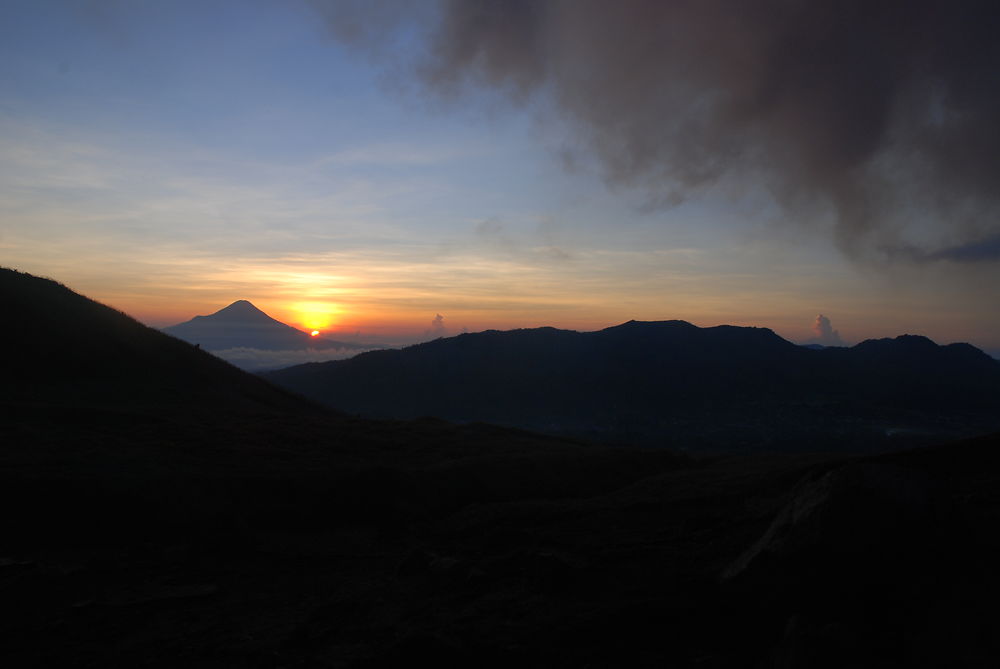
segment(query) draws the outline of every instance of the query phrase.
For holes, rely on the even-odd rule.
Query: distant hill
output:
[[[905,336],[819,350],[796,346],[767,329],[726,326],[700,328],[683,321],[631,322],[597,332],[580,332],[545,328],[465,334],[396,350],[369,352],[347,360],[297,366],[265,375],[275,383],[342,410],[364,415],[401,418],[430,415],[461,421],[481,420],[545,431],[626,442],[657,443],[683,447],[770,448],[843,448],[845,442],[881,449],[888,437],[918,439],[974,433],[1000,424],[1000,363],[966,343],[940,346],[923,337]]]
[[[331,349],[362,349],[360,345],[326,339],[322,336],[314,337],[307,333],[285,324],[269,316],[246,300],[238,300],[209,316],[196,316],[191,320],[163,329],[169,334],[211,351],[216,351],[242,347],[263,350]]]

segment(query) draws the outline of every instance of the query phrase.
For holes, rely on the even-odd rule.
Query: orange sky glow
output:
[[[997,334],[985,331],[973,295],[963,290],[964,284],[926,268],[908,273],[843,273],[835,264],[786,265],[782,255],[739,239],[729,247],[705,252],[695,249],[576,248],[549,260],[531,248],[485,248],[473,237],[454,241],[447,246],[414,242],[392,250],[369,247],[310,253],[276,254],[242,258],[210,253],[180,253],[170,247],[138,257],[128,249],[102,248],[104,262],[96,263],[76,246],[33,246],[33,253],[11,266],[61,281],[77,291],[122,310],[150,326],[164,327],[214,312],[239,299],[247,299],[274,318],[307,332],[318,329],[324,337],[368,337],[385,343],[406,343],[469,331],[548,326],[580,330],[596,330],[630,320],[682,319],[703,327],[724,324],[767,327],[793,342],[811,340],[815,314],[824,312],[847,343],[908,333],[924,334],[941,343],[967,341],[987,350],[1000,350]]]
[[[71,265],[53,276],[80,292],[111,305],[154,327],[164,327],[216,311],[238,299],[247,299],[274,318],[307,332],[318,329],[324,337],[377,336],[389,341],[404,343],[467,331],[548,326],[591,331],[631,320],[685,319],[702,327],[723,324],[769,327],[792,342],[809,340],[815,312],[813,295],[825,278],[817,277],[817,286],[805,291],[749,274],[687,277],[678,263],[674,271],[642,263],[640,256],[608,259],[603,252],[565,267],[542,269],[503,259],[462,256],[425,263],[410,263],[403,272],[395,265],[380,266],[371,258],[336,258],[341,266],[355,264],[362,269],[337,271],[303,269],[304,258],[238,263],[219,259],[219,267],[194,273],[190,268],[147,267],[141,279],[127,281]],[[847,342],[911,332],[924,333],[942,342],[974,340],[976,330],[962,327],[960,302],[950,309],[921,312],[913,308],[914,299],[900,293],[894,306],[859,292],[846,297],[824,296],[833,323]],[[616,268],[632,265],[631,271],[602,271],[601,264],[612,262]],[[443,315],[443,328],[431,324],[437,313]],[[878,327],[871,327],[871,316],[879,313]]]

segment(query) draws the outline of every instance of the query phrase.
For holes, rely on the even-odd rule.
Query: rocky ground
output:
[[[293,457],[272,470],[245,462],[238,475],[216,468],[194,476],[180,466],[172,477],[69,477],[38,470],[5,487],[5,507],[22,517],[6,535],[0,561],[0,601],[7,617],[1,653],[4,666],[111,666],[366,667],[429,661],[441,665],[782,667],[995,666],[1000,626],[993,608],[999,590],[994,568],[1000,553],[997,439],[987,438],[934,449],[863,459],[797,456],[688,460],[651,452],[609,451],[555,441],[540,453],[525,451],[532,437],[485,427],[477,428],[511,444],[505,451],[471,454],[432,440],[438,424],[411,426],[426,446],[404,463]]]

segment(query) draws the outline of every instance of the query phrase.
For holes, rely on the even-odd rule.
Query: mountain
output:
[[[49,280],[0,268],[0,340],[8,354],[0,378],[0,580],[0,665],[7,667],[268,667],[391,667],[405,664],[484,667],[675,666],[739,667],[996,666],[1000,651],[992,609],[1000,594],[993,567],[1000,559],[1000,435],[870,458],[807,454],[690,459],[659,449],[608,448],[481,424],[454,426],[439,420],[371,421],[338,414],[297,397]],[[707,334],[687,324],[628,324],[606,335],[619,344],[673,337],[689,342],[695,359],[738,365],[743,347],[776,361],[789,353],[786,344],[767,331],[721,328]],[[926,341],[870,344],[875,360],[887,345],[899,354],[885,369],[928,356]],[[552,353],[558,330],[521,334],[540,352]],[[975,350],[942,347],[950,365],[953,356],[977,366]],[[490,340],[466,359],[498,349]]]
[[[191,320],[163,329],[169,334],[212,351],[240,348],[267,350],[332,349],[362,349],[360,345],[331,340],[321,337],[313,337],[307,333],[287,325],[270,317],[247,300],[237,300],[228,306],[208,316],[196,316]]]
[[[0,329],[0,344],[8,354],[4,367],[4,382],[0,387],[0,399],[7,402],[86,406],[144,407],[164,411],[171,407],[255,410],[267,408],[279,411],[308,408],[310,403],[240,370],[185,342],[145,326],[118,311],[77,294],[56,282],[0,267],[0,314],[5,315],[6,325]]]
[[[299,522],[352,523],[358,518],[390,518],[402,508],[432,510],[481,500],[510,498],[531,489],[562,497],[633,480],[645,470],[675,467],[678,458],[668,453],[626,458],[583,444],[489,426],[454,426],[436,419],[411,422],[358,420],[324,407],[241,370],[191,344],[144,325],[118,311],[76,293],[54,281],[0,267],[0,311],[5,317],[0,343],[9,354],[0,377],[0,505],[22,510],[4,519],[5,538],[24,533],[31,541],[130,541],[156,531],[233,532],[228,523],[260,522],[276,528]],[[567,455],[574,464],[554,487],[549,480]],[[524,469],[531,474],[507,480],[502,473]],[[0,591],[7,556],[0,552]],[[470,489],[466,482],[478,478],[482,484]]]
[[[487,421],[537,430],[624,442],[662,444],[688,448],[767,449],[838,447],[846,434],[856,447],[897,447],[902,437],[913,440],[974,433],[1000,427],[1000,363],[967,344],[940,346],[923,337],[905,335],[895,339],[865,341],[851,348],[833,347],[817,350],[796,346],[767,329],[726,326],[700,328],[683,321],[631,322],[591,333],[546,328],[464,334],[402,349],[364,353],[348,360],[302,365],[266,374],[270,381],[341,410],[364,415],[401,418],[431,415],[458,421]]]

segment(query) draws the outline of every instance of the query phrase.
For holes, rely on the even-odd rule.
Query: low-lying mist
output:
[[[209,352],[240,368],[251,372],[274,370],[295,365],[313,362],[323,362],[348,358],[372,349],[336,348],[318,350],[312,349],[284,350],[268,350],[244,347],[237,347]]]

